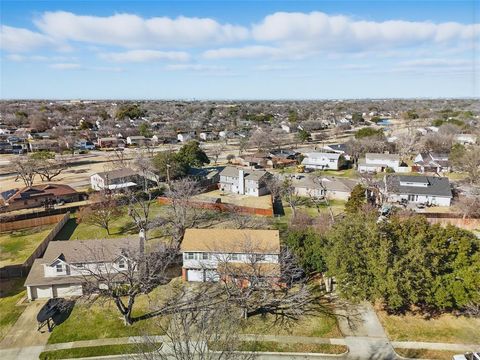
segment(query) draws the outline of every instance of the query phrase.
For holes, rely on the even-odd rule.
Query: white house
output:
[[[311,152],[309,153],[305,153],[305,157],[302,161],[302,165],[303,165],[307,168],[311,169],[330,170],[338,170],[339,166],[339,161],[341,154],[337,153],[317,152]]]
[[[340,144],[328,144],[323,146],[322,149],[327,151],[328,152],[332,152],[340,154],[347,160],[350,160],[350,156],[347,153],[347,145],[343,143],[338,143]]]
[[[138,239],[99,239],[94,240],[58,241],[51,241],[42,257],[35,260],[25,282],[28,300],[62,297],[79,296],[83,295],[83,284],[87,276],[93,272],[102,272],[111,275],[125,271],[127,267],[127,260],[122,254],[123,249],[135,250],[139,245]]]
[[[262,265],[264,269],[269,269],[263,275],[278,277],[280,273],[279,261],[280,247],[279,230],[224,229],[187,229],[181,245],[181,252],[183,257],[182,278],[186,281],[196,282],[217,281],[222,278],[222,272],[219,266],[225,263],[232,263],[240,265],[252,263]]]
[[[463,145],[472,145],[476,144],[477,140],[477,136],[473,134],[457,134],[455,137],[455,142],[456,142]]]
[[[357,183],[356,181],[350,179],[334,177],[335,176],[323,176],[319,177],[305,176],[293,183],[296,191],[299,196],[321,198],[325,198],[329,200],[348,200],[349,197],[353,188]]]
[[[142,146],[146,144],[149,140],[144,136],[131,136],[127,137],[127,144],[131,146]]]
[[[358,171],[363,173],[366,172],[384,172],[388,167],[396,172],[407,172],[411,169],[407,166],[401,166],[400,161],[400,155],[396,154],[367,153],[364,159],[359,159],[358,164]]]
[[[450,206],[452,197],[451,187],[448,178],[444,177],[418,176],[411,176],[390,174],[384,177],[384,193],[388,202],[406,202],[418,204],[427,204],[435,206]]]
[[[449,172],[450,170],[449,159],[448,154],[429,152],[427,153],[420,153],[415,157],[414,162],[414,170],[422,173],[427,172],[436,172],[434,173]]]
[[[187,142],[195,138],[195,132],[182,132],[177,134],[177,140],[181,142]]]
[[[266,182],[271,175],[267,171],[261,170],[246,169],[227,166],[220,173],[220,189],[223,191],[242,195],[261,196],[269,193]]]
[[[216,139],[216,135],[213,132],[209,131],[204,131],[199,133],[199,138],[204,141],[209,141],[214,140]]]
[[[101,172],[93,174],[90,178],[91,188],[98,191],[106,189],[113,190],[134,187],[139,184],[140,176],[133,170],[129,168],[116,169],[116,170]]]

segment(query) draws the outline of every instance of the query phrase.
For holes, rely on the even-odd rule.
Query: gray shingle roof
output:
[[[123,178],[136,175],[138,174],[133,170],[129,168],[124,168],[120,169],[115,170],[96,173],[99,176],[106,181],[107,176],[109,180],[111,180],[119,178]]]
[[[387,192],[400,194],[425,195],[447,197],[451,198],[452,194],[449,179],[445,177],[419,176],[397,175],[387,175],[386,182]],[[400,182],[410,182],[422,184],[428,183],[428,186],[411,186],[401,185]]]

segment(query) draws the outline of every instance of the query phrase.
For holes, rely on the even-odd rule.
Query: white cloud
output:
[[[473,67],[474,63],[473,61],[457,59],[440,59],[436,58],[434,59],[421,59],[405,61],[399,63],[399,66],[408,67],[452,67],[464,66],[469,67],[467,66]]]
[[[122,62],[126,63],[131,62],[140,63],[138,62],[161,61],[189,61],[190,55],[186,52],[168,51],[148,50],[130,50],[132,51],[109,53],[102,53],[98,55],[105,60],[115,62]]]
[[[54,46],[55,42],[49,37],[45,35],[25,29],[2,25],[0,28],[0,48],[9,52],[25,52],[48,46]]]
[[[359,21],[343,15],[329,15],[321,12],[301,13],[295,13],[277,12],[264,18],[261,23],[253,26],[252,33],[255,40],[278,43],[286,45],[294,43],[299,44],[304,44],[313,49],[321,50],[358,51],[373,49],[394,48],[400,46],[415,46],[423,43],[432,44],[473,40],[480,30],[480,24],[466,25],[452,22],[436,24],[431,22],[419,22],[395,20],[381,22],[369,21]]]
[[[213,71],[211,72],[218,71],[224,71],[228,70],[228,68],[224,66],[215,65],[197,64],[173,64],[165,66],[165,70],[172,71],[201,71],[208,72]]]
[[[77,70],[82,69],[82,68],[81,64],[75,63],[56,63],[50,65],[50,68],[60,70]]]
[[[205,51],[202,56],[207,59],[215,59],[238,58],[247,58],[268,57],[277,56],[282,54],[282,50],[274,47],[264,46],[245,46],[247,47],[235,48],[224,48],[209,50]]]
[[[292,69],[292,66],[284,64],[263,64],[255,67],[254,69],[258,71],[280,71]]]
[[[53,56],[33,55],[11,54],[7,54],[6,57],[8,60],[16,62],[61,62],[74,61],[78,59],[76,57],[58,56]]]
[[[95,16],[83,16],[68,12],[59,11],[57,12],[45,12],[35,22],[38,28],[53,38],[85,42],[95,44],[113,45],[130,48],[140,48],[144,47],[157,48],[191,46],[195,47],[210,44],[217,44],[233,42],[245,39],[248,35],[248,28],[227,24],[221,24],[210,18],[185,17],[181,16],[174,19],[166,17],[155,17],[146,19],[132,14],[117,14],[105,17]]]

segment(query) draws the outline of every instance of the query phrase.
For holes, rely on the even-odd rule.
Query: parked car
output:
[[[480,360],[480,353],[478,352],[467,352],[469,353],[454,355],[452,358],[452,360]]]

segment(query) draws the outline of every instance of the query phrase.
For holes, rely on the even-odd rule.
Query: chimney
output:
[[[238,188],[239,194],[240,194],[244,195],[245,193],[244,173],[244,171],[243,169],[239,169],[238,184]]]

